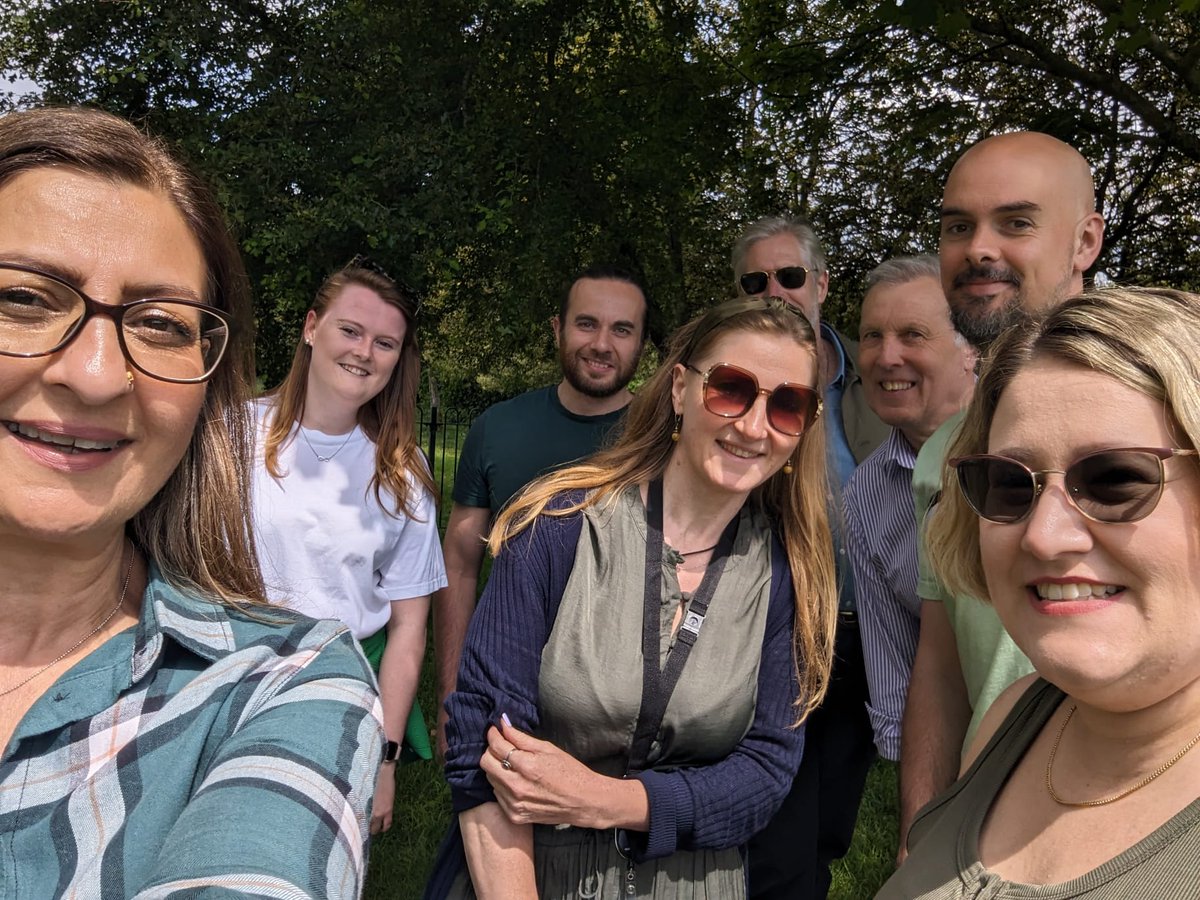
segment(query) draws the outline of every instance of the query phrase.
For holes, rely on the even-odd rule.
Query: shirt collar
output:
[[[848,362],[845,350],[835,330],[825,323],[820,322],[820,335],[837,349],[837,375],[828,383],[836,388],[841,388],[845,382]]]
[[[167,582],[156,565],[152,561],[149,565],[149,581],[144,595],[141,614],[136,634],[132,667],[132,681],[137,682],[151,669],[162,652],[164,637],[170,638],[188,650],[211,662],[237,650],[227,609],[218,602],[182,592]]]
[[[885,462],[893,463],[910,471],[914,469],[918,453],[912,447],[898,428],[893,428],[891,432],[880,448],[879,452]]]

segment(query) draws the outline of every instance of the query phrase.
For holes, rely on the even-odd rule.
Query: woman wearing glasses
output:
[[[175,896],[206,891],[354,897],[363,882],[368,806],[382,743],[379,707],[369,673],[345,628],[268,608],[246,517],[251,435],[245,404],[252,378],[249,299],[238,254],[210,193],[160,145],[126,122],[98,111],[56,109],[11,114],[0,120],[0,422],[0,726],[0,827],[8,863],[0,867],[0,895],[14,899],[59,896]]]
[[[1200,473],[1195,446],[1200,434],[1200,372],[1194,351],[1200,339],[1200,297],[1168,290],[1111,290],[1078,297],[997,342],[949,461],[956,477],[932,520],[929,542],[947,585],[990,598],[1005,626],[1038,671],[1003,694],[988,712],[959,783],[924,810],[911,829],[908,861],[879,894],[885,898],[1019,897],[1200,898],[1194,873],[1200,837],[1200,647],[1200,515]]]
[[[289,374],[275,390],[254,404],[259,436],[253,488],[255,532],[268,594],[275,601],[313,617],[341,619],[351,629],[378,675],[387,740],[372,813],[371,832],[389,829],[394,805],[395,765],[402,742],[423,758],[432,758],[427,728],[414,700],[425,647],[430,593],[447,584],[438,533],[434,483],[416,441],[416,403],[420,373],[414,299],[381,269],[361,256],[323,282],[306,317]]]
[[[505,898],[745,896],[742,844],[767,821],[785,794],[800,760],[803,720],[826,690],[836,609],[823,444],[813,333],[806,319],[782,303],[743,298],[714,308],[676,333],[664,364],[632,401],[623,434],[612,449],[532,483],[499,517],[490,538],[496,563],[469,632],[456,692],[449,700],[447,769],[457,821],[426,895]]]

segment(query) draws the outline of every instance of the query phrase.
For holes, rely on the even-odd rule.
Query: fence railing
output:
[[[428,458],[441,500],[443,526],[450,508],[452,488],[460,451],[471,423],[478,414],[478,410],[435,406],[422,409],[419,423],[418,442]]]

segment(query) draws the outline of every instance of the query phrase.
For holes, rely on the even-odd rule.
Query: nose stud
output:
[[[132,392],[134,385],[134,375],[132,371],[128,370],[126,372],[127,385],[126,390],[127,393]]]

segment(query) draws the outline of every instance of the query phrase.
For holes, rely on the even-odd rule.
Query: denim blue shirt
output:
[[[852,612],[855,608],[853,572],[845,551],[840,518],[840,493],[856,469],[856,462],[847,439],[842,416],[842,402],[846,381],[846,353],[835,331],[823,322],[820,334],[837,350],[836,375],[824,388],[824,414],[826,419],[827,459],[831,482],[838,491],[838,503],[831,516],[839,586],[839,612]]]

